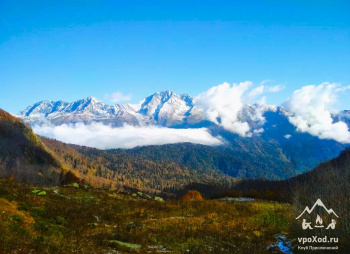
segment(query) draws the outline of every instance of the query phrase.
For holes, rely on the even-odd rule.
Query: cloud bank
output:
[[[229,83],[224,83],[220,85],[213,87],[207,91],[199,95],[196,100],[196,105],[202,108],[204,112],[206,118],[210,121],[225,128],[225,129],[238,134],[242,136],[247,136],[250,129],[249,124],[238,119],[238,114],[242,109],[244,105],[241,99],[242,96],[248,89],[253,83],[249,81],[238,83],[231,86]]]
[[[56,139],[66,143],[68,143],[104,149],[123,148],[132,148],[138,146],[169,144],[183,142],[188,142],[213,146],[223,144],[223,141],[218,137],[213,137],[206,128],[194,129],[179,129],[165,128],[153,126],[143,127],[136,127],[128,125],[121,127],[114,128],[108,125],[96,122],[89,124],[78,123],[74,124],[55,126],[51,125],[34,126],[33,129],[36,134]]]
[[[251,90],[245,98],[245,101],[249,102],[254,101],[255,98],[260,95],[267,92],[274,93],[278,92],[284,89],[285,88],[280,85],[270,86],[261,85]],[[262,97],[260,101],[265,101],[266,99],[266,97]]]
[[[283,104],[284,108],[291,114],[288,118],[291,123],[296,126],[298,131],[303,132],[307,132],[322,139],[333,139],[339,142],[346,143],[350,143],[350,133],[347,124],[341,121],[334,123],[332,117],[332,113],[336,112],[332,110],[332,106],[337,100],[337,95],[342,92],[350,88],[350,87],[341,87],[337,84],[331,83],[323,83],[317,86],[311,85],[302,87],[301,89],[295,91],[291,97]]]
[[[235,83],[231,85],[228,82],[211,88],[207,91],[200,94],[196,99],[196,106],[202,108],[206,119],[216,124],[233,133],[239,134],[240,136],[247,137],[263,132],[263,129],[253,130],[249,123],[258,121],[261,126],[265,121],[263,114],[266,108],[262,107],[252,107],[249,111],[245,112],[245,117],[242,113],[246,104],[255,101],[257,97],[267,92],[277,92],[283,89],[280,85],[268,86],[261,85],[250,90],[253,84],[251,81],[248,81],[237,84]],[[266,97],[264,96],[257,102],[260,104],[266,105]]]

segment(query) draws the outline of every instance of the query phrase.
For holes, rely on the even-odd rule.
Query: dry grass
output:
[[[32,193],[33,187],[1,181],[0,186],[0,210],[11,209],[0,222],[0,240],[3,253],[118,253],[154,253],[163,249],[173,253],[262,253],[267,252],[266,246],[275,241],[273,234],[288,232],[290,224],[293,218],[290,206],[271,202],[238,202],[226,203],[212,200],[194,201],[172,201],[160,202],[125,193],[88,188],[60,187],[44,188],[47,194],[43,196],[38,196]]]

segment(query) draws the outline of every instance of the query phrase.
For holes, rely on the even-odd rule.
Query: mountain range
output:
[[[186,94],[179,95],[169,91],[155,93],[136,104],[119,104],[111,106],[92,97],[85,98],[74,102],[52,101],[41,101],[28,107],[19,113],[19,117],[33,126],[48,123],[53,125],[70,124],[81,122],[88,124],[94,122],[99,122],[116,127],[122,126],[126,124],[134,126],[150,126],[154,125],[171,128],[195,128],[206,127],[213,136],[222,138],[226,142],[222,145],[215,147],[186,145],[184,150],[181,144],[158,146],[150,146],[122,151],[127,154],[136,154],[150,160],[158,160],[175,161],[180,165],[196,169],[205,167],[209,167],[234,177],[246,177],[274,179],[285,179],[310,170],[321,162],[328,160],[337,156],[348,145],[329,139],[321,139],[306,132],[299,132],[295,126],[288,120],[289,113],[282,107],[256,104],[244,106],[238,113],[238,120],[248,123],[254,134],[249,137],[243,137],[227,130],[219,124],[207,120],[202,108],[196,105],[196,99]],[[333,116],[334,121],[343,121],[350,125],[350,111],[343,111]]]
[[[74,123],[81,122],[88,123],[94,121],[102,122],[114,126],[121,126],[124,124],[143,126],[153,124],[164,126],[172,126],[181,125],[188,121],[195,122],[196,116],[196,109],[194,109],[194,99],[187,95],[178,95],[170,91],[156,93],[146,98],[135,105],[129,104],[117,104],[113,106],[108,105],[100,101],[93,97],[89,97],[74,102],[52,101],[41,101],[30,106],[17,115],[32,124],[39,124],[48,120],[52,123],[56,125],[64,123]]]

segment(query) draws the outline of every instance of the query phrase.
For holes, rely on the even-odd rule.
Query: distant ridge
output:
[[[237,163],[234,167],[227,164],[223,157],[213,161],[209,164],[219,164],[218,167],[233,177],[251,177],[256,178],[263,177],[269,179],[285,179],[308,171],[322,162],[338,156],[341,151],[346,148],[346,145],[330,139],[321,139],[308,133],[299,132],[294,125],[290,123],[287,111],[282,107],[256,104],[244,106],[237,116],[239,121],[247,122],[251,128],[252,135],[248,137],[242,137],[225,129],[218,124],[207,120],[204,111],[196,105],[196,99],[186,94],[177,94],[168,90],[155,93],[143,99],[137,104],[118,104],[111,106],[93,97],[88,97],[74,102],[52,101],[42,101],[28,107],[19,113],[19,117],[33,126],[47,124],[56,126],[79,123],[89,124],[95,122],[101,123],[113,127],[122,127],[126,125],[143,127],[152,126],[182,129],[205,127],[211,135],[225,141],[223,146],[232,150],[232,155],[237,158],[236,161],[254,157],[254,168],[244,168],[245,163]],[[350,125],[350,112],[344,111],[334,117],[334,121],[342,120]],[[255,117],[258,111],[261,117]],[[274,173],[266,172],[267,170],[274,171]],[[239,172],[239,174],[232,174],[232,172]],[[164,154],[165,158],[169,156]]]

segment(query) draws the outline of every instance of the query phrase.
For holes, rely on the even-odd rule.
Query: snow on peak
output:
[[[53,101],[42,101],[30,106],[23,111],[18,115],[31,123],[40,123],[42,119],[50,121],[55,124],[69,123],[73,123],[81,121],[85,122],[98,121],[102,121],[116,125],[121,125],[125,123],[136,125],[159,124],[168,126],[176,124],[181,124],[185,118],[185,114],[193,107],[193,99],[187,95],[178,95],[169,90],[161,92],[158,92],[146,98],[136,105],[128,104],[118,104],[110,106],[99,100],[93,97],[87,97],[73,102]]]
[[[69,123],[101,121],[106,124],[111,124],[114,126],[121,126],[126,123],[134,126],[157,125],[169,127],[170,126],[176,126],[196,124],[205,120],[205,115],[202,108],[195,106],[195,98],[185,94],[180,95],[169,90],[158,92],[145,98],[137,104],[118,104],[111,106],[93,97],[87,97],[73,102],[55,101],[51,101],[45,100],[28,107],[23,111],[19,113],[20,117],[32,124],[40,124],[49,120],[52,124],[59,125],[65,123]],[[265,105],[253,104],[255,105],[245,105],[238,117],[243,121],[248,123],[249,125],[257,127],[262,126],[265,122],[264,113],[267,111],[276,111],[277,107],[272,107]]]

